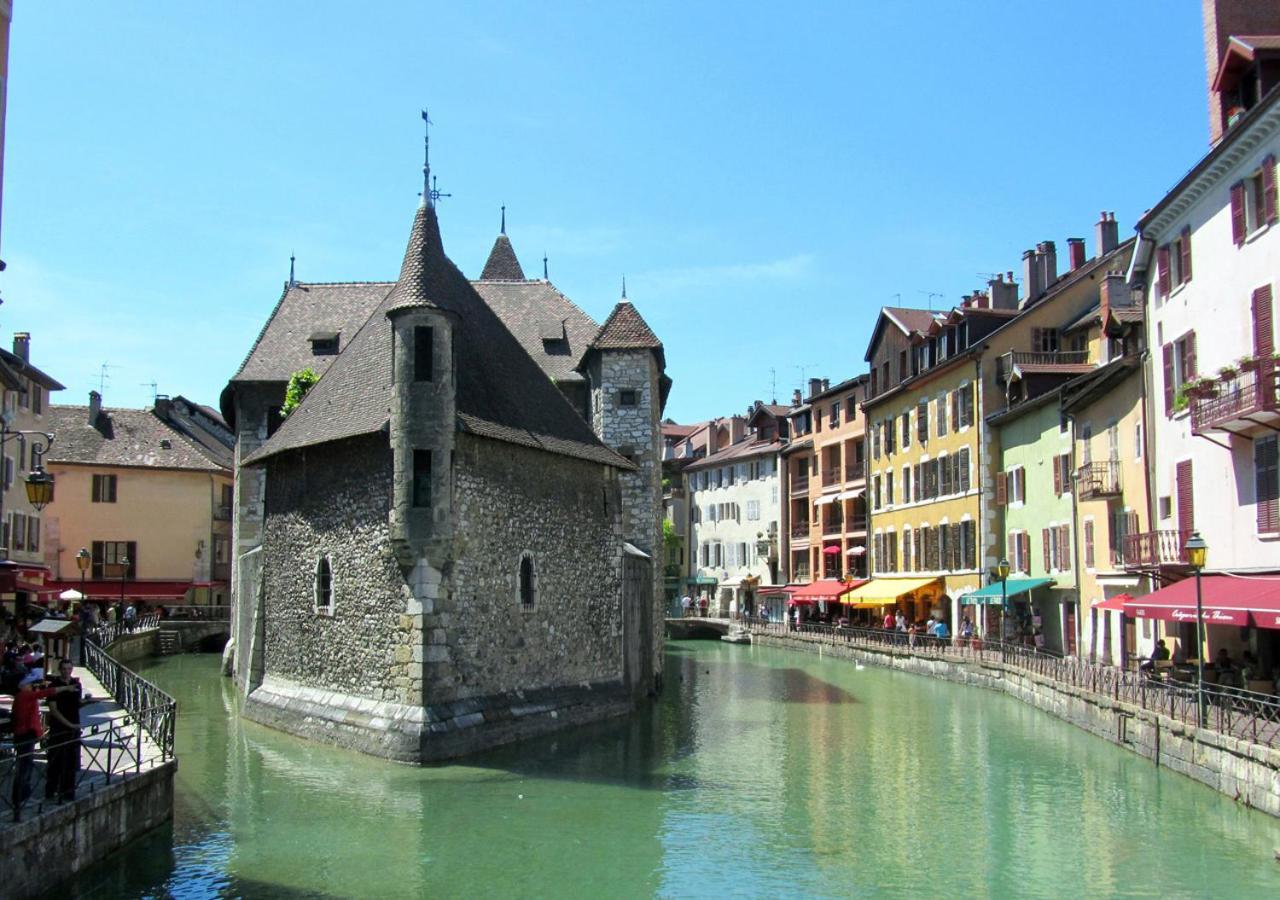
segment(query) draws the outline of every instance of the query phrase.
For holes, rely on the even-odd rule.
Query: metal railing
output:
[[[176,699],[111,657],[104,645],[97,642],[98,633],[87,635],[83,645],[84,663],[118,704],[135,718],[161,752],[165,760],[173,756],[176,713]]]
[[[1125,567],[1152,567],[1162,565],[1176,565],[1185,563],[1185,544],[1189,536],[1187,532],[1175,530],[1164,530],[1129,534],[1124,535],[1121,545],[1122,556]]]
[[[1076,473],[1076,484],[1078,496],[1082,499],[1120,494],[1120,466],[1117,460],[1102,461],[1085,463],[1079,467]]]
[[[1194,726],[1198,718],[1196,685],[1164,680],[1151,673],[1126,670],[1073,657],[1066,657],[1036,647],[977,638],[946,637],[811,623],[770,622],[757,618],[745,620],[753,631],[830,644],[845,644],[897,655],[909,655],[1002,665],[1146,710]],[[1202,728],[1273,748],[1280,748],[1280,697],[1207,682],[1203,687],[1206,708]]]
[[[792,496],[807,493],[809,486],[810,477],[806,476],[803,478],[792,478],[789,487],[789,491]]]
[[[164,619],[183,621],[194,620],[229,621],[231,607],[227,605],[193,605],[191,606],[165,606],[165,618],[160,620],[162,625]]]
[[[1268,359],[1255,370],[1239,371],[1235,376],[1220,378],[1208,396],[1192,397],[1191,402],[1191,424],[1193,433],[1199,433],[1243,419],[1251,414],[1276,411],[1278,407],[1276,373]]]
[[[132,624],[124,621],[108,622],[102,622],[94,626],[86,632],[85,639],[86,647],[91,640],[102,646],[106,646],[125,635],[154,629],[159,627],[161,616],[157,610],[138,615]]]
[[[810,526],[808,522],[804,522],[795,525],[791,530],[791,536],[794,538],[809,538]]]
[[[858,462],[850,463],[845,464],[845,482],[854,481],[863,479],[865,475],[865,464],[862,460]]]
[[[841,471],[839,467],[827,467],[822,469],[822,484],[825,486],[837,485],[841,483],[841,479],[840,475]]]

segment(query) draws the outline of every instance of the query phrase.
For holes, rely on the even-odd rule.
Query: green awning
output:
[[[970,593],[961,598],[962,605],[998,604],[1002,602],[1002,583],[997,581]],[[1021,594],[1027,593],[1039,587],[1055,585],[1055,580],[1051,578],[1026,578],[1014,579],[1007,579],[1005,586],[1007,597],[1011,599]]]
[[[685,583],[689,585],[715,585],[719,582],[717,578],[706,576],[693,576],[685,579]]]

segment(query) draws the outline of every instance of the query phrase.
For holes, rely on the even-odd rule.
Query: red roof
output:
[[[1256,627],[1280,629],[1280,577],[1263,576],[1207,575],[1201,578],[1203,619],[1208,624],[1244,626],[1253,623]],[[1196,620],[1196,579],[1188,578],[1147,595],[1124,602],[1124,612],[1131,616],[1178,622]]]

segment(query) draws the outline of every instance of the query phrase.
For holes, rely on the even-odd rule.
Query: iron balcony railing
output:
[[[1124,536],[1121,545],[1123,564],[1126,568],[1146,568],[1167,565],[1180,565],[1185,563],[1185,546],[1189,533],[1175,530],[1163,530],[1128,534]]]
[[[808,538],[810,534],[810,525],[808,522],[804,522],[794,525],[791,531],[792,538]]]
[[[827,467],[822,470],[822,484],[825,486],[835,485],[840,483],[840,471],[839,467]]]
[[[1213,386],[1197,389],[1190,400],[1192,432],[1196,434],[1217,429],[1232,430],[1233,426],[1244,428],[1255,427],[1258,423],[1248,421],[1249,417],[1261,414],[1278,412],[1276,371],[1270,361],[1263,361],[1257,369],[1239,372],[1233,376],[1220,378]]]
[[[1076,366],[1089,364],[1089,351],[1009,351],[997,358],[997,378],[1005,382],[1015,366]]]
[[[854,481],[864,479],[865,475],[865,464],[862,460],[857,462],[846,464],[845,469],[845,481]]]
[[[790,483],[790,494],[793,496],[807,494],[809,487],[809,475],[802,477],[793,477]]]
[[[1112,496],[1120,494],[1120,466],[1117,460],[1091,462],[1080,466],[1076,473],[1076,489],[1080,499]]]
[[[823,524],[822,531],[824,535],[840,534],[843,529],[843,518],[839,516],[833,516],[823,520]]]

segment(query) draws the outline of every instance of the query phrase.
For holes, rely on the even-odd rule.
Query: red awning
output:
[[[142,600],[156,602],[167,600],[180,600],[185,598],[188,590],[193,586],[191,581],[124,581],[123,586],[123,595],[126,600]],[[57,592],[71,588],[81,591],[85,595],[85,599],[99,602],[119,600],[122,595],[122,586],[119,580],[87,580],[82,588],[78,580],[49,581],[44,588]]]
[[[1280,629],[1280,577],[1260,576],[1207,575],[1202,577],[1202,598],[1203,620],[1206,624],[1242,626],[1250,624],[1263,628]],[[1196,618],[1196,579],[1189,578],[1124,604],[1126,615],[1177,622],[1194,622]]]
[[[1092,604],[1092,609],[1121,612],[1125,611],[1124,605],[1127,603],[1135,602],[1133,597],[1128,594],[1121,594]]]
[[[15,590],[41,594],[49,594],[58,593],[48,584],[37,584],[19,579],[15,580]]]
[[[789,602],[793,604],[807,604],[822,601],[830,602],[837,600],[839,596],[850,589],[848,585],[842,581],[834,579],[824,579],[789,588],[790,596]]]

